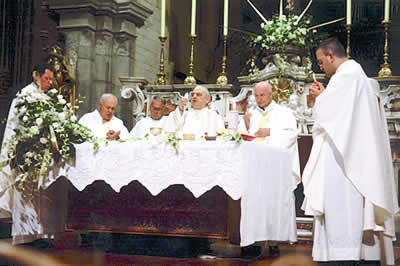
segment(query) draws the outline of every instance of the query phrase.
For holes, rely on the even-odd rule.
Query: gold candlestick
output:
[[[388,30],[390,21],[384,21],[382,22],[384,25],[385,31],[385,35],[384,54],[384,62],[385,63],[381,64],[381,68],[379,72],[378,71],[378,76],[382,78],[389,77],[393,76],[392,75],[392,73],[389,62],[388,61],[389,54],[388,53]]]
[[[347,45],[346,52],[347,58],[351,59],[349,58],[351,58],[350,55],[350,38],[351,28],[351,24],[346,24],[347,36]]]
[[[226,58],[227,42],[227,37],[228,36],[224,35],[224,54],[222,60],[222,71],[218,77],[216,83],[218,85],[227,85],[228,83],[228,81],[227,76],[225,71],[226,69],[226,62],[227,56]]]
[[[194,43],[197,36],[195,35],[191,35],[191,50],[189,68],[189,74],[185,79],[183,84],[192,85],[196,84],[196,79],[195,79],[193,70],[194,68]]]
[[[156,85],[166,85],[167,81],[166,78],[164,62],[164,44],[167,39],[167,37],[164,37],[160,36],[159,38],[161,42],[160,62],[160,73],[158,74],[157,75]]]

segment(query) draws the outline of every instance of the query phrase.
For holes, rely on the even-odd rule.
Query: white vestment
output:
[[[18,244],[32,241],[39,238],[54,238],[55,234],[65,231],[64,224],[66,209],[66,202],[67,184],[59,182],[52,190],[40,190],[35,198],[28,201],[22,199],[21,194],[13,188],[14,178],[8,165],[0,170],[0,218],[7,218],[12,217],[12,230],[13,244]],[[16,97],[12,102],[9,112],[6,128],[4,134],[0,158],[0,162],[7,160],[7,148],[8,150],[7,140],[15,134],[14,130],[18,125],[18,116],[16,106],[19,101]],[[26,93],[30,92],[34,93],[38,91],[38,88],[33,82],[22,89],[20,93]]]
[[[14,178],[12,176],[10,167],[8,165],[1,169],[0,170],[0,218],[6,218],[11,217],[12,207],[13,190],[10,187],[13,183]],[[7,152],[8,148],[8,140],[15,134],[14,130],[18,125],[18,117],[16,111],[16,105],[18,101],[16,97],[12,102],[9,110],[8,117],[3,137],[0,156],[0,162],[4,162],[8,160]],[[33,82],[21,90],[21,93],[35,92],[39,89]]]
[[[215,130],[225,130],[224,122],[220,115],[216,112],[206,107],[200,110],[190,109],[182,113],[178,108],[170,114],[171,118],[169,122],[170,123],[169,128],[175,128],[175,132],[181,132],[185,134],[195,134],[195,138],[199,138],[209,132],[212,128]]]
[[[167,122],[168,118],[167,116],[163,116],[158,120],[153,119],[150,117],[146,117],[138,121],[134,127],[131,131],[130,134],[135,136],[140,139],[143,139],[146,134],[151,134],[149,129],[153,127],[162,128],[162,132],[163,134],[166,130]]]
[[[315,219],[313,255],[313,259],[317,261],[346,260],[376,260],[380,259],[379,243],[376,232],[383,231],[386,260],[389,265],[394,263],[392,240],[395,236],[394,223],[394,215],[398,210],[397,199],[387,126],[383,108],[377,98],[376,89],[377,82],[373,83],[365,74],[360,65],[351,59],[342,64],[331,78],[326,90],[317,97],[313,112],[315,119],[313,130],[313,138],[314,142],[308,162],[303,173],[303,179],[305,199],[302,207],[307,215],[313,215]],[[374,230],[375,244],[367,246],[362,243],[363,232],[367,230]]]
[[[103,120],[98,110],[95,110],[94,112],[88,113],[84,115],[80,118],[79,123],[89,128],[96,137],[102,138],[106,139],[106,133],[103,126]],[[123,121],[114,116],[113,116],[109,122],[110,122],[110,129],[114,130],[115,131],[120,131],[120,139],[126,139],[129,135],[129,133],[126,127],[124,126]]]
[[[293,174],[296,178],[298,183],[300,182],[300,169],[298,148],[297,141],[297,122],[291,110],[283,106],[279,105],[273,100],[263,111],[259,106],[249,112],[253,115],[251,115],[249,129],[247,130],[243,119],[242,117],[239,124],[238,131],[247,132],[252,135],[259,129],[260,122],[264,113],[269,113],[269,117],[267,125],[267,128],[270,128],[270,136],[265,137],[264,143],[277,147],[288,149],[293,154],[292,169]]]

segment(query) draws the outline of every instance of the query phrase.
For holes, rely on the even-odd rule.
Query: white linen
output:
[[[197,139],[211,131],[215,131],[215,126],[217,131],[225,130],[224,122],[220,115],[213,110],[211,110],[206,107],[200,110],[190,109],[182,113],[178,108],[170,114],[171,118],[169,122],[169,127],[175,129],[174,131],[186,134],[194,134]]]
[[[13,191],[11,187],[14,180],[11,171],[10,167],[8,165],[1,169],[0,170],[0,218],[11,218]],[[0,163],[8,160],[7,152],[8,148],[7,141],[15,134],[14,130],[18,125],[18,117],[16,111],[16,104],[18,103],[18,99],[16,97],[12,102],[9,110],[8,117],[4,133],[3,138],[0,155]],[[36,92],[38,91],[38,87],[33,82],[21,90],[21,93]]]
[[[79,123],[87,127],[91,130],[94,135],[100,138],[106,138],[106,133],[103,126],[103,120],[98,110],[93,111],[84,115],[80,118]],[[114,116],[113,116],[110,121],[110,126],[112,130],[116,131],[120,131],[120,139],[126,139],[129,135],[129,133],[126,127],[124,126],[123,121],[118,118]]]
[[[296,181],[286,163],[290,161],[290,156],[287,151],[275,147],[245,142],[239,145],[235,142],[203,141],[180,141],[178,153],[170,144],[159,143],[148,141],[124,142],[112,142],[101,144],[97,152],[93,152],[93,144],[87,143],[76,145],[76,158],[75,163],[70,163],[50,174],[45,187],[49,186],[59,176],[65,175],[78,190],[82,190],[96,180],[103,180],[111,186],[117,193],[124,186],[135,180],[139,181],[152,195],[156,195],[171,185],[176,184],[183,184],[196,198],[216,186],[220,186],[233,200],[242,199],[241,231],[242,247],[262,240],[296,241],[296,223],[294,218],[294,202],[293,191],[296,187]],[[36,208],[30,208],[27,212],[38,212]],[[26,223],[25,219],[13,222]]]
[[[146,117],[138,121],[134,127],[131,131],[130,134],[135,136],[139,139],[143,139],[146,134],[151,134],[150,132],[150,128],[155,127],[162,128],[162,132],[163,134],[166,130],[167,123],[168,117],[164,116],[162,116],[159,120],[155,120],[150,117]]]
[[[264,113],[269,112],[268,128],[270,128],[270,136],[265,137],[264,143],[277,147],[288,149],[292,155],[292,172],[299,184],[301,182],[300,173],[300,165],[297,141],[298,133],[296,120],[291,110],[286,107],[279,105],[273,100],[264,110],[258,107],[250,111],[251,115],[249,128],[247,131],[244,121],[243,116],[240,120],[238,130],[241,132],[246,132],[252,135],[259,129],[259,125]]]
[[[353,254],[335,252],[328,246],[318,246],[319,241],[314,244],[313,250],[330,249],[324,254],[315,256],[315,260],[343,260],[362,259],[360,252],[355,259],[354,255],[361,248],[360,231],[369,229],[382,230],[387,237],[394,237],[394,215],[398,210],[397,199],[389,141],[384,113],[376,95],[376,91],[359,64],[352,60],[348,60],[341,65],[331,79],[325,91],[317,97],[313,111],[315,118],[313,133],[314,142],[310,157],[303,174],[303,179],[305,199],[302,207],[308,215],[313,215],[323,220],[320,225],[327,231],[326,236],[320,235],[323,231],[315,231],[315,240],[332,237],[328,241],[337,241],[339,235],[335,234],[347,228],[340,223],[330,223],[327,216],[328,208],[337,210],[334,215],[342,216],[343,204],[348,204],[350,209],[353,204],[360,206],[354,198],[360,197],[365,199],[365,206],[373,205],[373,211],[366,208],[361,208],[359,215],[351,215],[352,219],[347,220],[347,227],[359,226],[352,231],[354,240],[358,237],[358,246]],[[341,187],[329,185],[331,171],[338,172],[342,170]],[[346,185],[345,178],[349,180],[355,189],[349,192],[349,198],[344,197],[343,202],[339,202],[338,197],[344,196],[340,192],[351,185]],[[362,224],[358,221],[360,215],[364,217]],[[349,239],[351,231],[347,235],[339,234]],[[388,254],[391,247],[385,245]],[[327,226],[328,222],[332,226]]]

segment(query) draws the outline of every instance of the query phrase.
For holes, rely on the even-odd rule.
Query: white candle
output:
[[[223,35],[226,36],[228,35],[228,16],[229,12],[228,14],[229,6],[229,0],[224,0],[224,24]]]
[[[384,18],[384,22],[389,22],[390,16],[390,0],[385,0]]]
[[[347,25],[351,25],[352,16],[351,15],[351,0],[346,0],[346,23]]]
[[[166,0],[161,0],[161,23],[160,36],[162,37],[166,37],[165,32],[165,25],[166,9]]]
[[[195,36],[196,35],[195,31],[196,17],[196,0],[192,0],[192,8],[191,25],[191,36]]]
[[[280,0],[280,8],[279,17],[282,17],[283,13],[283,2],[284,1]]]

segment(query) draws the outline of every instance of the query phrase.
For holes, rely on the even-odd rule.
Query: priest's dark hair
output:
[[[37,71],[41,77],[44,74],[46,69],[47,69],[53,72],[54,74],[55,72],[55,71],[54,67],[48,64],[38,64],[40,65],[36,65],[33,69],[33,72]]]
[[[342,58],[346,56],[346,53],[344,47],[336,37],[332,37],[322,41],[319,45],[317,50],[321,49],[324,54],[324,55],[328,55],[329,52],[331,52],[336,56],[340,58]]]

